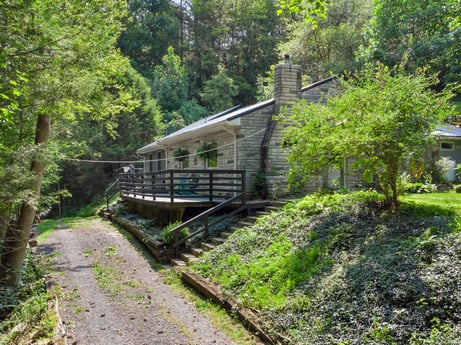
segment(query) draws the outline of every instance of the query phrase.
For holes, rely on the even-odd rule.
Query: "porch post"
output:
[[[242,185],[242,192],[241,190],[242,196],[242,204],[245,204],[246,202],[245,193],[246,195],[246,172],[244,169],[241,174],[242,182],[241,187]]]
[[[170,202],[173,203],[174,201],[174,172],[170,171]]]
[[[211,170],[209,173],[209,201],[212,202],[213,200],[213,173]]]

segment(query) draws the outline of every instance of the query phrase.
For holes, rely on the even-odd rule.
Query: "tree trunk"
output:
[[[34,159],[31,166],[31,170],[34,175],[33,185],[31,187],[33,197],[23,203],[21,208],[17,226],[11,226],[7,229],[3,249],[2,261],[0,267],[0,284],[13,285],[17,282],[18,277],[18,273],[22,266],[36,212],[35,206],[39,199],[41,186],[45,168],[44,162],[38,159]],[[51,115],[38,115],[35,138],[35,145],[37,145],[39,150],[44,150],[49,139]],[[40,155],[35,156],[40,158]]]

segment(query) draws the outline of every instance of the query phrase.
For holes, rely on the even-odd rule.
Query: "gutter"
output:
[[[237,135],[234,131],[227,128],[226,124],[223,124],[222,129],[223,127],[223,130],[233,135],[233,147],[234,145],[233,152],[233,156],[234,165],[233,169],[236,170],[237,170]]]

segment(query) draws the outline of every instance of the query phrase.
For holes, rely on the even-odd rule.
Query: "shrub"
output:
[[[172,230],[183,222],[179,221],[176,221],[176,222],[171,223],[164,228],[160,233],[160,238],[163,243],[168,245],[173,244],[175,239],[175,234],[170,230]],[[179,239],[183,238],[189,235],[190,231],[188,227],[184,227],[186,228],[182,228],[179,232]]]
[[[253,185],[253,189],[256,196],[262,199],[266,199],[267,197],[267,179],[265,174],[263,170],[259,169],[257,173],[256,174],[255,179]]]

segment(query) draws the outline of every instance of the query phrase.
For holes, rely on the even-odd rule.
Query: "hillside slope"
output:
[[[219,284],[227,295],[231,296],[244,306],[258,310],[267,322],[267,332],[283,333],[294,344],[461,344],[461,233],[456,212],[448,207],[403,203],[398,214],[389,214],[380,208],[381,203],[378,194],[361,192],[345,195],[308,196],[297,203],[289,205],[282,210],[260,219],[253,227],[238,230],[220,247],[202,257],[192,269]]]

